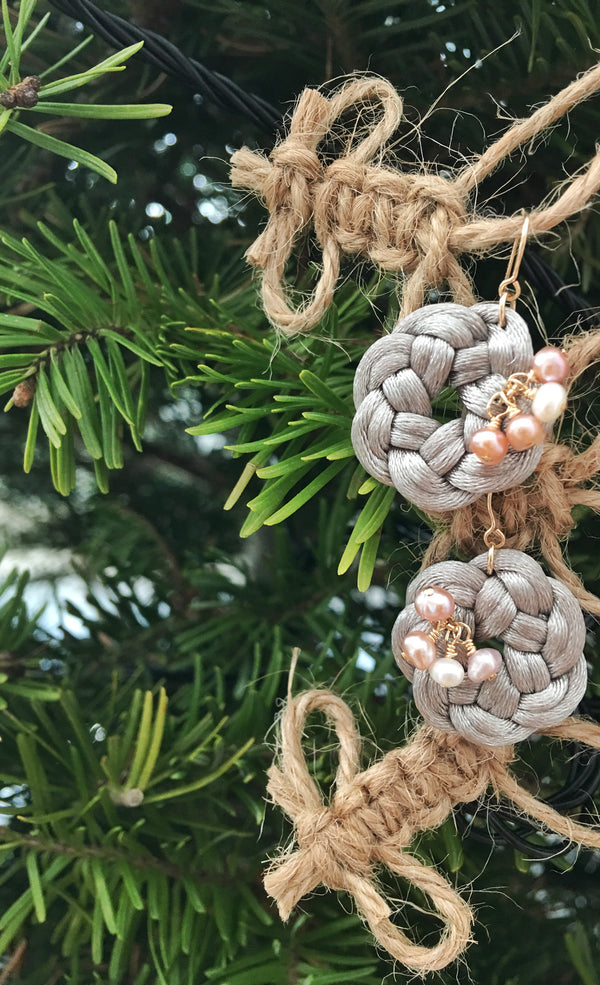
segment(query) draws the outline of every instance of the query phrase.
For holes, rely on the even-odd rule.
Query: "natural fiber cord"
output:
[[[472,910],[445,878],[405,850],[416,833],[439,826],[458,803],[476,801],[490,786],[497,796],[503,795],[551,830],[589,847],[600,847],[600,830],[581,825],[555,812],[523,789],[506,768],[513,757],[511,746],[483,747],[429,726],[422,726],[404,746],[393,750],[363,772],[359,772],[360,740],[350,708],[338,697],[327,691],[311,690],[288,700],[280,720],[280,747],[278,763],[269,769],[269,795],[294,821],[296,845],[274,860],[265,878],[265,889],[277,901],[280,914],[285,920],[300,899],[320,885],[348,892],[380,945],[411,970],[423,972],[442,969],[461,953],[471,940]],[[445,926],[438,943],[431,948],[415,943],[392,922],[393,911],[374,883],[380,865],[419,888],[429,899]],[[306,717],[314,711],[321,711],[335,727],[339,743],[339,761],[335,792],[327,805],[308,770],[301,744]],[[600,728],[574,718],[563,724],[547,730],[546,734],[600,748]]]
[[[332,301],[344,254],[366,258],[381,268],[406,275],[402,298],[403,317],[422,306],[428,289],[446,284],[454,301],[467,306],[475,302],[470,281],[457,260],[461,253],[482,256],[518,238],[523,222],[522,215],[477,217],[468,200],[479,184],[518,147],[529,142],[577,104],[600,89],[600,64],[588,71],[526,119],[517,122],[481,156],[450,178],[425,170],[407,173],[382,165],[386,147],[403,118],[403,100],[389,82],[378,77],[352,78],[328,99],[314,89],[305,89],[298,101],[286,136],[267,157],[245,147],[232,154],[231,184],[254,192],[263,200],[270,214],[267,226],[247,252],[247,261],[262,271],[263,306],[270,322],[287,334],[309,331],[320,321]],[[575,177],[552,203],[529,213],[529,237],[545,233],[586,206],[600,187],[600,150],[584,171]],[[311,229],[322,253],[322,272],[306,304],[293,305],[285,279],[286,265],[299,238]],[[347,119],[366,106],[380,106],[380,119],[365,135],[352,144],[353,123]],[[347,138],[348,152],[330,164],[319,152],[319,147],[341,127]]]
[[[298,901],[320,884],[350,893],[378,942],[409,969],[420,972],[444,969],[471,941],[472,909],[446,880],[407,851],[414,835],[442,824],[457,804],[474,802],[490,788],[550,830],[586,846],[600,847],[600,830],[575,823],[525,791],[507,769],[515,742],[535,732],[600,748],[600,727],[569,717],[585,691],[584,623],[580,605],[600,616],[600,604],[565,563],[558,543],[572,529],[572,507],[581,504],[600,511],[600,492],[583,487],[600,471],[600,437],[580,454],[552,442],[522,453],[510,452],[499,466],[484,466],[467,451],[470,435],[490,421],[485,405],[510,374],[531,368],[531,343],[524,321],[509,309],[505,328],[498,328],[498,304],[475,305],[471,285],[457,258],[463,253],[483,255],[520,236],[523,216],[479,218],[469,206],[469,196],[496,165],[600,87],[599,64],[523,121],[516,122],[490,149],[451,179],[426,171],[406,175],[383,164],[386,146],[402,118],[402,100],[385,79],[352,78],[328,99],[312,89],[301,94],[286,137],[267,158],[244,148],[233,155],[232,183],[260,194],[271,213],[267,226],[248,252],[248,260],[262,270],[263,304],[271,323],[289,334],[311,330],[332,301],[343,254],[360,256],[405,276],[400,325],[366,352],[356,377],[353,440],[358,458],[370,473],[434,515],[438,528],[394,630],[394,649],[400,666],[413,681],[416,704],[430,722],[364,772],[359,772],[360,742],[351,711],[340,698],[326,691],[310,691],[288,700],[280,720],[280,756],[269,772],[269,794],[293,819],[297,844],[274,861],[264,881],[285,920]],[[417,589],[432,585],[452,591],[458,616],[481,642],[496,638],[504,641],[504,663],[495,680],[446,689],[402,660],[402,641],[410,629],[425,628],[412,603]],[[394,925],[392,909],[374,884],[380,866],[412,883],[428,897],[444,928],[437,944],[426,948]],[[321,711],[336,728],[340,749],[336,788],[329,804],[324,804],[301,750],[304,722],[312,711]],[[600,152],[551,204],[529,215],[529,235],[542,234],[586,206],[600,187]],[[322,272],[306,305],[290,302],[284,274],[298,238],[312,230],[323,254]],[[490,514],[483,494],[494,492],[494,510],[509,549],[497,550],[491,575],[486,554],[470,562],[444,561],[456,546],[468,556],[480,553]],[[567,342],[572,384],[600,355],[600,330]],[[442,424],[432,418],[431,402],[446,385],[455,387],[466,410],[462,418]],[[319,145],[335,135],[341,115],[348,149],[337,161],[319,155]],[[363,107],[378,105],[380,120],[352,144],[352,122]],[[445,285],[455,303],[422,308],[428,289]],[[547,577],[534,559],[520,553],[538,542],[556,580]]]

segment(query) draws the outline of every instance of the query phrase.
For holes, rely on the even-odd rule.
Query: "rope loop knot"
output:
[[[311,330],[325,314],[334,294],[343,255],[365,258],[382,269],[404,275],[402,316],[409,314],[423,305],[428,289],[446,284],[453,301],[467,305],[475,303],[470,279],[457,260],[462,253],[484,255],[515,239],[522,227],[522,215],[477,217],[468,203],[475,187],[519,146],[526,143],[600,87],[600,66],[595,66],[526,119],[518,121],[482,154],[459,170],[441,173],[423,162],[411,172],[399,170],[390,158],[390,142],[404,118],[403,100],[390,83],[379,77],[351,77],[328,98],[312,88],[303,90],[292,116],[287,134],[268,157],[244,147],[232,154],[232,186],[251,190],[263,200],[271,215],[265,228],[247,252],[247,260],[262,271],[262,299],[268,319],[289,335]],[[564,192],[548,205],[530,213],[529,236],[544,233],[585,206],[600,187],[600,150],[585,171],[573,179]],[[311,231],[322,256],[321,270],[311,293],[303,300],[292,299],[285,271],[300,238]],[[343,146],[341,156],[331,161],[331,146]]]
[[[320,885],[349,893],[379,944],[409,969],[420,972],[440,970],[456,959],[471,940],[472,912],[468,904],[441,874],[406,850],[415,834],[441,825],[458,803],[473,803],[490,787],[497,797],[502,794],[550,830],[592,847],[600,847],[600,830],[566,818],[522,788],[507,768],[513,757],[512,746],[480,746],[455,733],[443,732],[430,725],[421,726],[404,746],[392,750],[366,770],[359,772],[361,743],[351,710],[341,698],[326,690],[312,690],[288,699],[280,720],[278,761],[269,769],[268,791],[273,801],[284,809],[294,824],[296,843],[272,862],[264,880],[265,890],[276,900],[281,917],[286,920],[299,900]],[[392,922],[393,909],[374,884],[379,865],[409,882],[427,896],[444,927],[437,942],[430,947],[415,942]],[[306,719],[314,711],[321,711],[334,727],[339,745],[335,792],[328,806],[309,771],[301,743]],[[572,718],[560,725],[545,729],[542,733],[600,748],[600,727]]]

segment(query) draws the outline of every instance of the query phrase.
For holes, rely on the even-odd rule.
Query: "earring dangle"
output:
[[[563,413],[567,404],[567,392],[563,384],[571,373],[567,356],[555,346],[546,346],[534,355],[530,371],[513,373],[487,403],[486,411],[491,418],[490,423],[473,434],[468,447],[484,464],[496,464],[504,458],[510,448],[520,453],[544,442],[545,434],[544,425],[554,423]],[[508,265],[506,276],[499,286],[499,311],[498,324],[503,328],[506,323],[506,303],[514,309],[521,292],[518,275],[526,243],[529,224],[528,216],[524,221],[519,244],[515,242]],[[524,402],[529,402],[530,413],[523,409]]]
[[[441,512],[471,504],[486,493],[490,524],[483,537],[487,552],[467,562],[448,560],[425,569],[407,586],[406,605],[392,628],[392,646],[397,664],[412,683],[415,704],[428,723],[482,744],[496,746],[520,741],[540,729],[559,724],[574,711],[586,691],[587,667],[583,652],[586,625],[576,597],[560,582],[547,576],[536,561],[520,551],[508,549],[492,508],[492,494],[519,484],[531,474],[540,460],[543,442],[566,407],[569,362],[562,351],[549,345],[535,355],[527,325],[514,308],[521,292],[518,275],[529,228],[525,218],[519,241],[514,245],[497,302],[473,305],[440,304],[418,309],[367,350],[357,369],[354,388],[356,412],[351,433],[355,451],[364,468],[381,481],[392,485],[422,509]],[[463,417],[441,424],[433,418],[431,401],[448,385],[456,388],[464,406]]]
[[[548,346],[534,356],[531,336],[524,320],[513,307],[521,291],[517,277],[529,226],[525,220],[519,244],[513,249],[506,276],[499,288],[500,302],[487,302],[468,307],[450,302],[423,307],[401,320],[390,334],[371,344],[358,365],[354,383],[355,418],[351,429],[355,455],[368,472],[384,484],[391,485],[420,508],[434,513],[456,509],[476,501],[481,495],[520,485],[535,469],[541,457],[543,440],[550,435],[552,423],[564,411],[569,364],[561,350]],[[448,386],[457,390],[464,408],[462,417],[442,423],[433,418],[432,401]]]

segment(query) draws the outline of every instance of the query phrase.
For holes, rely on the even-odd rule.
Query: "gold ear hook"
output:
[[[505,543],[505,536],[497,524],[496,518],[492,508],[492,499],[493,493],[489,492],[487,496],[487,507],[490,520],[490,526],[486,531],[484,535],[484,542],[488,549],[488,554],[487,575],[493,575],[494,567],[495,550],[503,547]]]
[[[521,288],[518,280],[518,276],[527,241],[529,222],[529,217],[525,216],[519,240],[515,240],[509,260],[505,276],[498,289],[499,299],[499,313],[498,324],[504,328],[506,321],[505,307],[507,303],[514,309],[517,300],[521,293]]]

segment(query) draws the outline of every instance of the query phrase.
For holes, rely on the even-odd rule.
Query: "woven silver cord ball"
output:
[[[392,632],[392,646],[398,666],[413,684],[415,704],[427,722],[445,731],[457,732],[471,741],[493,746],[510,744],[524,739],[536,731],[562,722],[576,709],[587,688],[587,668],[584,656],[585,624],[581,608],[572,593],[560,582],[546,576],[538,562],[520,551],[506,549],[496,552],[493,575],[487,575],[488,554],[478,556],[468,563],[449,561],[436,564],[422,571],[408,586],[406,607],[398,616]],[[427,670],[417,670],[402,657],[402,641],[415,628],[429,633],[432,627],[417,614],[413,602],[417,592],[428,586],[440,587],[451,593],[456,602],[455,618],[467,624],[477,645],[494,640],[503,642],[503,663],[495,679],[477,685],[466,678],[458,687],[445,688],[436,683]],[[438,641],[438,655],[443,656],[443,642]]]
[[[504,460],[496,465],[485,465],[467,448],[473,433],[491,422],[486,407],[491,397],[501,389],[510,374],[529,371],[534,354],[526,322],[512,310],[506,309],[506,327],[498,326],[498,303],[483,303],[470,307],[449,303],[423,307],[400,321],[392,333],[378,340],[368,349],[357,368],[354,385],[355,416],[352,427],[352,440],[357,458],[371,475],[396,489],[420,508],[437,511],[456,509],[476,501],[481,495],[518,485],[533,472],[542,454],[541,445],[522,452],[510,449]],[[433,420],[431,402],[446,385],[457,389],[465,408],[464,417],[444,423]]]

